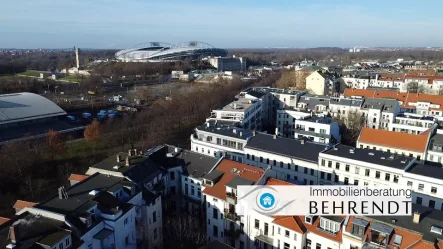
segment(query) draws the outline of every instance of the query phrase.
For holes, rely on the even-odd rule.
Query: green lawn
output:
[[[15,76],[13,75],[0,75],[0,79],[3,80],[8,80],[13,78]]]
[[[40,72],[36,71],[31,71],[30,70],[17,74],[20,76],[36,77],[40,77]]]
[[[69,75],[63,78],[58,79],[61,80],[76,82],[81,82],[82,78],[78,77],[75,75]]]

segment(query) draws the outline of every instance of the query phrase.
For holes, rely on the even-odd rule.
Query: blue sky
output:
[[[173,43],[192,40],[204,41],[218,47],[229,48],[292,47],[308,47],[331,46],[345,47],[358,46],[443,46],[443,1],[439,0],[416,1],[408,0],[375,0],[369,1],[331,0],[314,1],[290,0],[224,0],[220,1],[202,0],[166,0],[160,1],[144,0],[0,0],[0,48],[64,48],[74,46],[88,48],[122,48],[149,41],[159,41]]]

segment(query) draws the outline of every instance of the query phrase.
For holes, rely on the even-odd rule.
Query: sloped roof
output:
[[[17,200],[13,207],[15,209],[22,209],[28,207],[32,207],[36,205],[37,205],[37,203],[20,200]]]
[[[86,179],[87,178],[89,177],[86,175],[75,174],[71,174],[68,180],[71,181],[75,181],[80,182]]]
[[[362,131],[358,140],[359,143],[363,143],[377,145],[392,148],[402,149],[410,151],[420,152],[424,152],[427,147],[428,140],[430,133],[428,132],[416,135],[417,134],[411,134],[391,131],[385,130],[375,129],[365,127]]]
[[[51,101],[37,94],[23,92],[25,93],[21,93],[0,95],[0,124],[4,124],[9,123],[30,120],[63,115],[66,115],[66,112],[57,105]]]
[[[264,172],[264,170],[256,167],[251,166],[241,163],[225,159],[223,159],[216,168],[217,171],[223,172],[223,175],[217,183],[212,187],[206,187],[203,192],[208,195],[221,199],[226,200],[226,184],[233,180],[234,178],[239,177],[248,180],[255,183],[260,179]],[[232,171],[236,168],[235,172]]]

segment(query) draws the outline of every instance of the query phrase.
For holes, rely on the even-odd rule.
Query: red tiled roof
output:
[[[28,207],[32,207],[36,205],[38,203],[24,201],[22,200],[17,200],[13,207],[15,209],[22,209]]]
[[[307,230],[303,223],[298,216],[277,216],[273,221],[273,223],[292,230],[302,234],[304,234]]]
[[[410,151],[420,152],[424,152],[427,147],[428,139],[430,134],[429,130],[418,135],[392,131],[376,129],[365,127],[362,131],[358,140],[359,143],[363,143],[377,145],[392,148],[402,149]]]
[[[86,179],[87,178],[89,177],[86,175],[75,174],[71,174],[69,178],[69,181],[75,181],[80,182]]]
[[[414,249],[438,249],[436,245],[436,244],[426,242],[422,241],[419,242],[409,247],[405,247],[403,248]]]
[[[224,173],[220,180],[212,187],[206,187],[203,192],[208,195],[213,196],[220,199],[226,200],[226,184],[237,176],[253,181],[256,183],[264,173],[264,170],[251,166],[241,163],[225,159],[215,168],[219,171],[224,172]],[[232,168],[236,168],[240,173],[231,173]]]
[[[425,94],[409,93],[404,93],[388,91],[374,90],[362,89],[358,89],[346,88],[343,96],[349,97],[354,96],[359,96],[367,98],[386,98],[395,99],[402,102],[401,106],[406,108],[410,108],[414,109],[417,107],[409,105],[410,102],[416,103],[417,102],[428,102],[434,104],[440,105],[440,108],[429,108],[435,110],[443,110],[443,98],[438,95]]]
[[[2,217],[0,217],[0,225],[1,225],[9,221],[10,219]]]
[[[280,180],[273,178],[269,178],[268,180],[267,178],[266,185],[270,186],[271,185],[295,185],[295,184],[288,182]]]

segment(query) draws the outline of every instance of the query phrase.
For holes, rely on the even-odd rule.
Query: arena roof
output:
[[[10,123],[44,118],[58,116],[62,115],[66,115],[66,112],[57,105],[51,101],[39,95],[25,92],[25,93],[8,94],[4,95],[0,95],[0,125]]]

